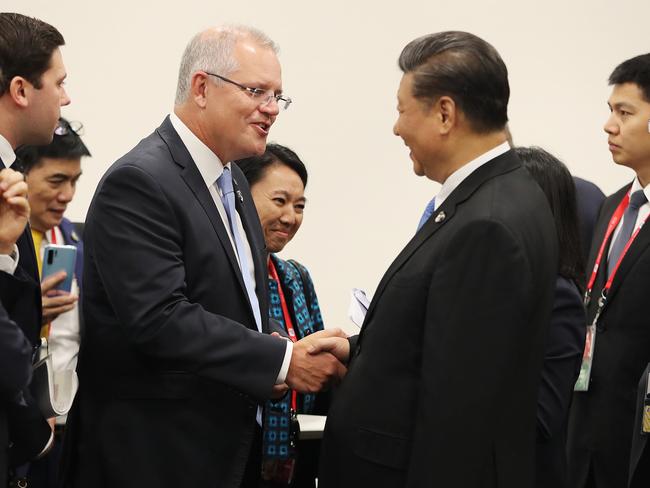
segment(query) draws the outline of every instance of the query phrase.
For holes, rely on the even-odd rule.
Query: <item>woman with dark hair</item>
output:
[[[559,272],[556,283],[555,297],[538,395],[537,420],[536,487],[562,488],[567,486],[567,464],[565,450],[568,412],[574,385],[579,373],[586,333],[586,321],[580,288],[584,275],[583,263],[578,224],[576,199],[573,178],[564,164],[543,149],[535,147],[514,149],[524,166],[536,181],[547,197],[555,222],[559,247]]]
[[[291,340],[298,340],[324,327],[317,298],[311,278],[306,268],[294,260],[283,260],[276,256],[294,236],[301,224],[306,201],[304,193],[307,182],[307,170],[298,156],[289,148],[276,144],[268,144],[264,155],[236,161],[248,181],[262,227],[268,253],[269,317],[280,324]],[[295,414],[325,414],[329,403],[327,394],[298,394],[290,389],[282,399],[268,402],[264,408],[262,487],[292,486],[303,488],[314,487],[318,464],[319,445],[317,441],[300,441],[296,439]]]

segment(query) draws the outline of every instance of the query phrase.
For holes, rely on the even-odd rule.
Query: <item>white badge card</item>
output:
[[[585,345],[579,376],[574,387],[574,391],[581,392],[588,391],[589,384],[591,373],[596,335],[596,328],[595,323],[591,325],[587,326]]]

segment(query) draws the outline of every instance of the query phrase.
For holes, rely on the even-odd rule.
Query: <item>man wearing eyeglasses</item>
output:
[[[19,168],[14,151],[19,146],[26,144],[49,144],[60,116],[61,107],[71,103],[64,88],[66,72],[59,47],[64,44],[64,39],[55,27],[36,19],[13,13],[0,13],[0,168]],[[33,347],[38,344],[41,325],[41,298],[38,273],[34,248],[29,229],[26,228],[15,242],[3,242],[0,246],[0,300],[13,321],[19,325]],[[43,453],[51,443],[52,432],[29,392],[24,390],[21,401],[6,402],[7,422],[0,420],[0,458],[8,451],[5,425],[9,425],[10,461],[14,466],[17,478],[23,477],[27,468],[24,463]]]
[[[242,172],[230,161],[264,153],[267,136],[281,109],[289,107],[290,101],[283,93],[276,45],[262,32],[246,27],[219,27],[200,32],[188,44],[181,62],[174,111],[157,129],[111,167],[100,183],[88,213],[85,231],[84,332],[79,358],[80,389],[68,419],[66,438],[65,487],[177,487],[182,486],[257,487],[261,468],[261,405],[268,398],[285,394],[287,385],[300,391],[314,391],[345,374],[345,369],[332,354],[308,355],[308,341],[292,343],[269,334],[264,240],[250,191]],[[326,331],[324,336],[342,332]]]
[[[31,233],[35,248],[41,284],[43,315],[41,337],[46,338],[54,372],[75,371],[80,339],[80,310],[77,302],[83,274],[83,242],[73,224],[63,216],[67,207],[74,197],[77,183],[81,175],[81,158],[91,155],[80,136],[81,124],[61,118],[54,132],[54,138],[50,144],[42,146],[22,146],[15,152],[21,163],[29,189],[28,199],[31,208],[30,221]],[[65,424],[65,417],[59,417],[55,420],[55,442],[51,452],[31,465],[29,472],[30,488],[46,488],[56,486],[62,436]],[[76,246],[77,250],[72,287],[69,293],[55,289],[66,277],[64,270],[44,278],[42,271],[45,249],[48,244]]]

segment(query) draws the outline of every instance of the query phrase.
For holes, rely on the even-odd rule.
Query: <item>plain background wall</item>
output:
[[[307,264],[315,282],[327,325],[356,330],[347,318],[350,287],[362,287],[372,294],[386,268],[411,237],[426,203],[438,191],[438,184],[413,176],[407,148],[391,133],[396,114],[396,92],[401,75],[396,62],[403,46],[417,36],[443,30],[469,30],[496,46],[509,68],[511,89],[510,122],[516,144],[542,146],[562,159],[574,174],[592,180],[608,195],[633,178],[631,171],[612,164],[602,126],[609,113],[606,102],[610,92],[606,79],[615,66],[625,59],[647,51],[650,2],[643,0],[611,2],[596,0],[528,2],[523,0],[447,2],[402,0],[398,2],[352,1],[228,1],[186,0],[175,2],[115,0],[111,2],[80,1],[3,0],[1,9],[35,16],[58,27],[68,41],[63,53],[68,75],[67,88],[73,104],[63,109],[64,117],[84,122],[84,139],[94,156],[83,161],[84,174],[67,215],[74,220],[83,220],[97,183],[110,164],[158,126],[172,108],[180,57],[189,38],[200,29],[219,23],[245,23],[261,28],[280,44],[284,89],[295,103],[277,119],[269,139],[292,147],[306,163],[311,176],[307,190],[308,204],[302,228],[282,254]]]

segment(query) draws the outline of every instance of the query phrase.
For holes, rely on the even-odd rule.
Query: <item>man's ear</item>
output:
[[[456,104],[453,99],[447,96],[441,96],[436,103],[437,109],[439,113],[440,128],[441,134],[446,134],[457,124],[458,118],[458,109]]]
[[[26,79],[20,76],[14,76],[9,84],[8,95],[18,106],[25,108],[29,106],[29,97],[30,91],[35,89],[33,85]]]
[[[190,99],[194,101],[195,104],[201,108],[205,108],[207,104],[207,92],[209,88],[208,76],[205,72],[197,71],[192,75],[190,83]]]

